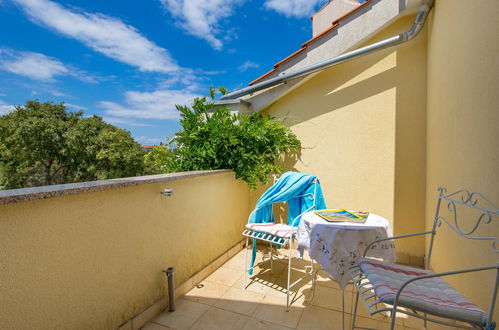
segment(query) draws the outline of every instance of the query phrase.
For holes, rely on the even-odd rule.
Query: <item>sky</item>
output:
[[[174,104],[190,105],[195,97],[207,96],[210,86],[223,86],[230,90],[240,89],[272,68],[273,64],[297,50],[303,42],[312,37],[310,16],[328,0],[128,0],[114,1],[80,0],[57,1],[49,0],[0,0],[0,111],[0,115],[11,112],[14,105],[21,105],[31,98],[43,102],[64,102],[70,111],[83,111],[85,116],[99,115],[107,122],[130,131],[133,137],[141,144],[160,144],[180,129],[179,116]]]

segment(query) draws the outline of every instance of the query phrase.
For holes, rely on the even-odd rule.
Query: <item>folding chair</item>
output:
[[[394,329],[396,314],[402,313],[423,319],[425,326],[428,321],[465,329],[495,329],[493,315],[499,284],[499,262],[494,265],[435,273],[428,270],[438,228],[444,223],[455,233],[464,238],[480,241],[491,241],[494,252],[499,252],[496,248],[498,237],[480,237],[476,234],[479,227],[490,225],[495,216],[499,215],[499,209],[489,200],[479,193],[462,190],[447,194],[445,188],[438,188],[439,194],[432,230],[418,233],[396,236],[373,241],[366,247],[363,258],[359,258],[357,265],[350,269],[350,274],[357,292],[352,323],[352,329],[368,329],[355,325],[358,301],[360,296],[371,315],[385,311],[389,311],[391,320],[390,329]],[[391,240],[417,236],[430,235],[429,248],[426,257],[425,270],[383,262],[373,259],[365,258],[366,253],[373,245],[386,240]],[[495,281],[492,286],[488,313],[485,312],[462,295],[441,278],[441,277],[459,274],[486,271],[495,270]],[[467,224],[458,221],[458,206],[460,216],[464,210],[468,214],[473,211],[478,212],[475,219]],[[442,215],[441,202],[447,203],[447,213]],[[463,322],[470,325],[454,324],[448,320]],[[390,306],[377,308],[378,304],[386,304]],[[435,319],[435,316],[445,319]]]
[[[246,227],[242,235],[246,237],[246,260],[244,278],[244,289],[248,287],[247,280],[247,273],[252,274],[252,270],[259,265],[254,265],[254,259],[256,251],[256,243],[258,240],[266,242],[270,244],[271,251],[270,255],[271,271],[273,267],[273,260],[272,249],[273,245],[288,249],[287,285],[286,290],[286,311],[289,310],[290,289],[306,277],[303,277],[290,284],[291,278],[292,248],[298,225],[302,215],[307,212],[321,208],[326,208],[324,202],[318,178],[313,176],[291,172],[287,172],[280,177],[277,181],[274,176],[274,185],[264,193],[257,203],[257,207],[252,212],[249,217]],[[272,207],[273,203],[288,202],[293,199],[301,199],[303,203],[300,214],[290,219],[288,216],[288,224],[275,223]],[[295,189],[296,194],[290,194],[289,186],[284,185],[282,180],[287,180],[291,176],[296,179],[303,185],[303,189]],[[263,207],[269,207],[270,204],[270,212],[265,219],[256,219],[259,222],[255,222],[255,216]],[[250,237],[253,239],[253,252],[251,265],[248,268],[248,250]],[[311,274],[313,268],[313,264],[311,260],[310,270],[307,274]],[[282,187],[285,192],[276,191],[276,188]],[[275,198],[269,197],[269,192],[275,194]],[[263,198],[267,203],[260,207]]]

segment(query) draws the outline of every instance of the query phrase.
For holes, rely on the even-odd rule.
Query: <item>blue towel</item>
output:
[[[295,172],[286,172],[280,177],[278,181],[261,196],[256,204],[255,210],[250,216],[249,223],[259,223],[276,222],[272,210],[272,204],[280,202],[288,202],[288,225],[296,227],[299,225],[300,218],[296,218],[308,209],[314,206],[313,210],[322,209],[326,209],[326,207],[319,180],[316,185],[313,182],[317,177],[307,174],[303,174]],[[251,267],[253,267],[256,254],[256,240],[254,240],[251,263]],[[252,275],[252,269],[250,269],[248,274]],[[315,191],[315,201],[313,197]]]

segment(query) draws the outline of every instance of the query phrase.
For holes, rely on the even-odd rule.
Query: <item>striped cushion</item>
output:
[[[290,226],[285,224],[269,223],[248,223],[245,228],[276,236],[285,238],[289,238],[292,234],[296,233],[297,229],[296,227]]]
[[[446,282],[442,279],[438,277],[424,279],[413,282],[404,288],[400,296],[398,305],[435,315],[471,323],[482,326],[486,324],[487,315],[478,307],[472,303],[455,290]],[[362,271],[367,277],[373,286],[376,294],[381,301],[392,305],[398,290],[405,281],[416,276],[432,274],[432,272],[424,270],[392,264],[367,258],[359,258],[359,265]]]

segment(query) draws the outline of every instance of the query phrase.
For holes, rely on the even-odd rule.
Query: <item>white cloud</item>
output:
[[[306,17],[312,14],[314,10],[319,3],[325,3],[325,0],[267,0],[264,4],[265,8],[273,10],[286,16],[287,17],[293,17],[297,18]]]
[[[73,98],[75,98],[71,95],[56,89],[48,87],[41,86],[39,87],[44,88],[43,90],[47,93],[48,93],[56,97]]]
[[[245,0],[160,0],[166,10],[170,12],[173,17],[179,20],[179,25],[187,32],[197,37],[206,40],[215,50],[221,50],[223,46],[222,40],[228,37],[227,29],[220,28],[220,21],[232,15],[235,7]],[[220,37],[223,33],[226,37]]]
[[[54,77],[59,76],[70,76],[86,82],[94,82],[97,80],[86,73],[71,66],[66,65],[57,59],[40,53],[15,51],[11,49],[4,48],[0,48],[0,69],[16,74],[24,76],[34,80],[46,81],[49,82],[54,81]]]
[[[122,125],[140,127],[149,127],[153,125],[142,123],[141,123],[132,119],[123,118],[119,118],[107,116],[104,116],[103,119],[106,122],[110,124],[117,125]]]
[[[125,24],[121,20],[98,13],[79,12],[67,9],[57,3],[47,0],[13,0],[24,10],[33,22],[52,29],[65,36],[78,40],[94,50],[103,54],[115,60],[137,67],[142,71],[159,72],[172,72],[178,70],[178,66],[166,50],[158,46],[143,36],[132,26]]]
[[[259,68],[260,66],[259,64],[249,60],[247,60],[237,69],[241,72],[243,72],[247,70],[247,69],[254,68]]]
[[[181,90],[176,90],[167,89],[163,90],[157,90],[153,92],[145,92],[129,91],[125,93],[125,105],[114,102],[106,101],[99,102],[99,106],[104,109],[105,116],[124,118],[165,119],[179,119],[179,114],[175,107],[176,104],[185,105],[190,105],[195,97],[200,97],[200,95],[187,89]]]
[[[169,75],[169,77],[162,80],[159,84],[158,89],[162,90],[178,88],[179,86],[183,86],[183,89],[191,90],[198,90],[202,88],[200,82],[206,79],[203,75],[203,73],[199,74],[194,73],[194,71],[190,69],[184,69]]]
[[[14,107],[13,105],[9,105],[4,102],[1,99],[0,101],[0,115],[4,115],[16,109]]]
[[[135,139],[136,141],[142,144],[154,144],[158,145],[159,143],[163,141],[163,139],[159,138],[152,138],[144,136],[142,136]]]
[[[64,105],[69,108],[72,109],[80,111],[87,110],[87,108],[85,107],[70,103],[66,103],[65,101]]]
[[[63,63],[58,60],[39,53],[25,52],[16,52],[4,49],[0,49],[0,68],[6,71],[27,77],[35,80],[52,81],[55,76],[63,76],[69,74],[69,70],[65,67]]]

